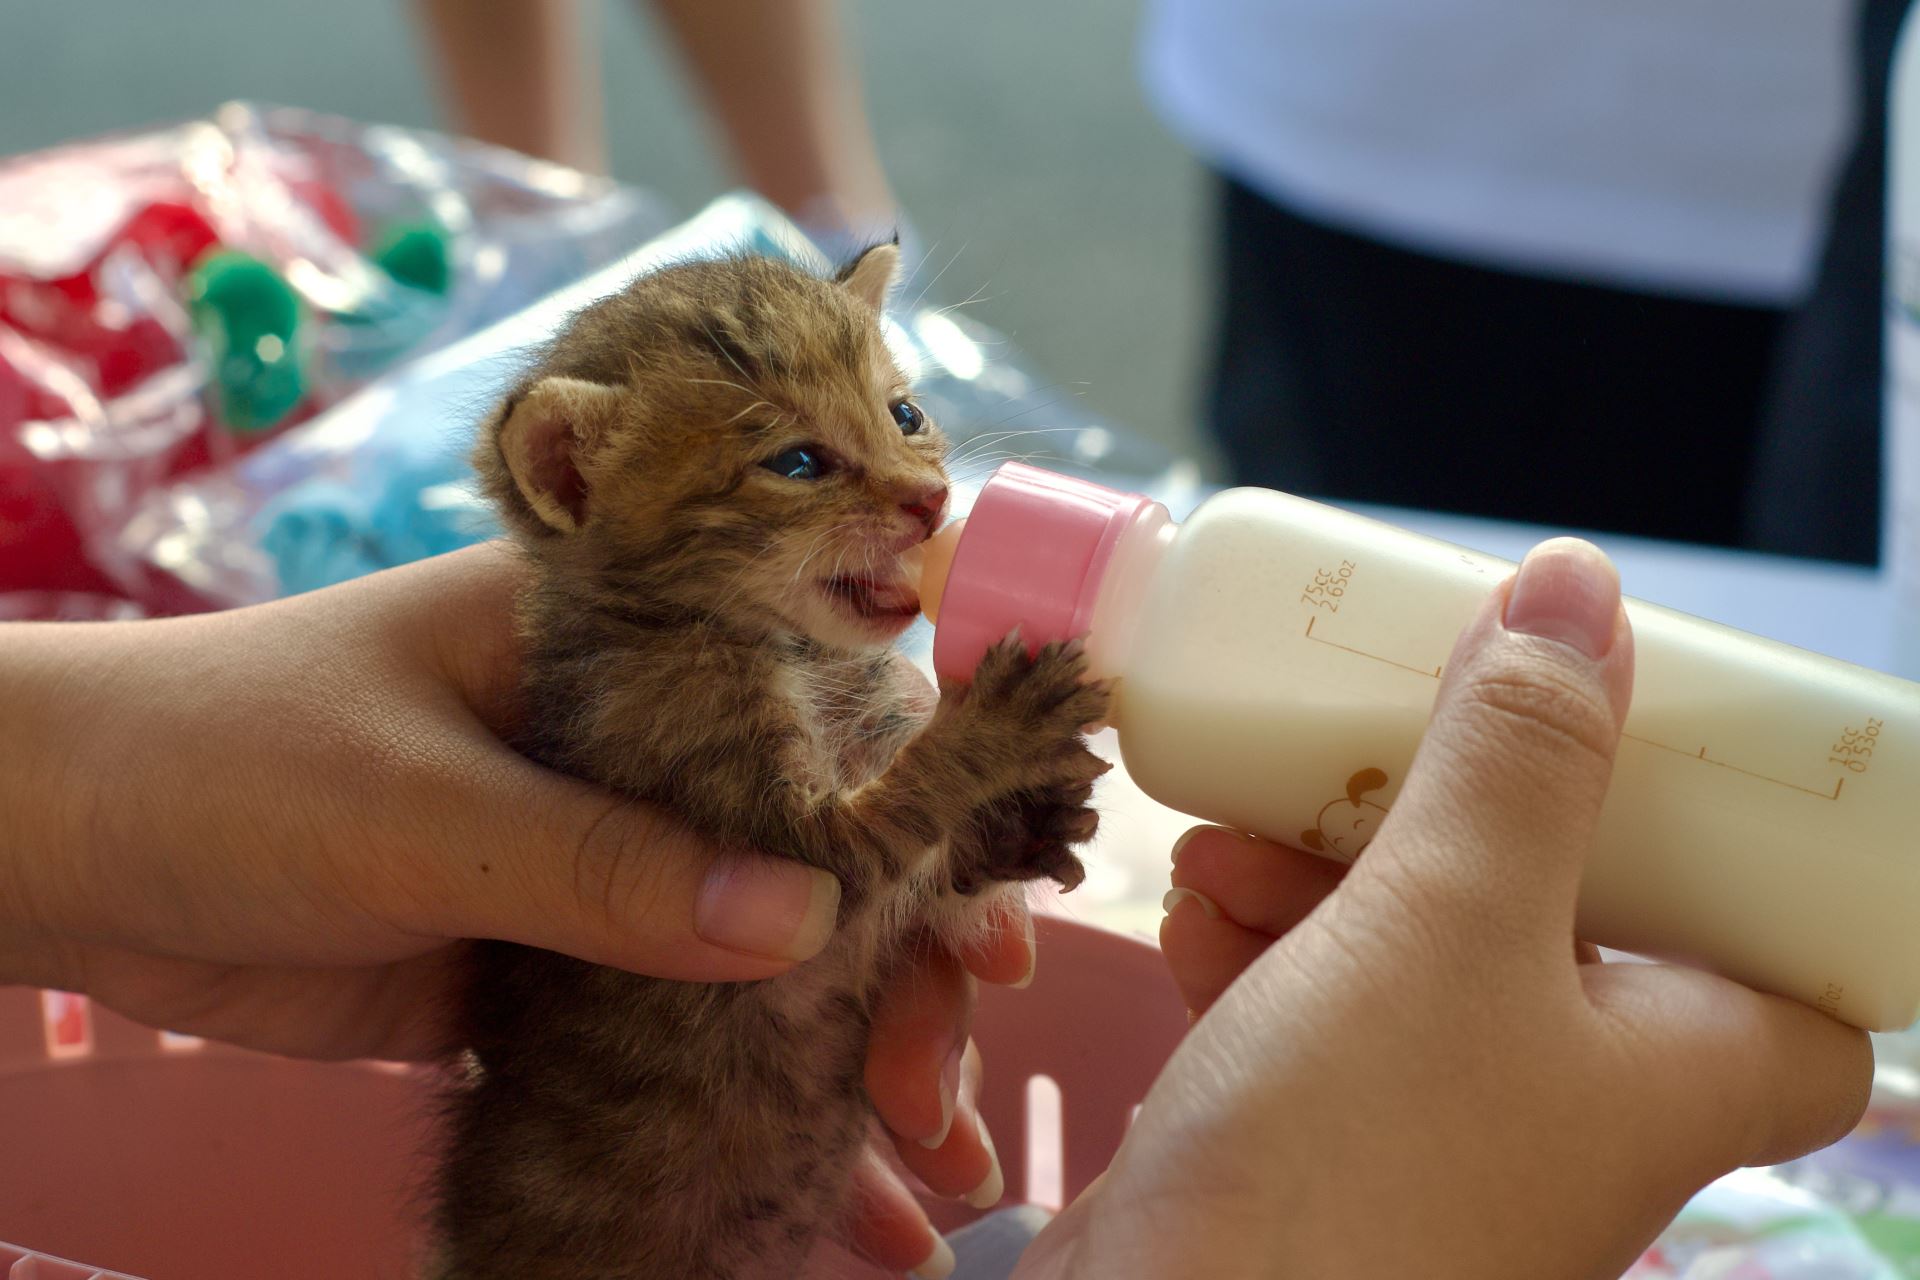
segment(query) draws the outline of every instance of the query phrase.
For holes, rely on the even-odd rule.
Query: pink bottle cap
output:
[[[988,480],[964,525],[939,600],[933,655],[935,671],[943,678],[966,680],[989,649],[1017,628],[1032,653],[1048,643],[1082,637],[1089,629],[1103,576],[1124,531],[1154,504],[1148,499],[1018,463],[1006,463]]]

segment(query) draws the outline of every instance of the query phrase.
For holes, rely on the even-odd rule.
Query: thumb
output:
[[[495,757],[497,770],[479,770],[475,794],[438,810],[457,815],[441,834],[440,846],[460,854],[437,873],[447,883],[435,924],[448,936],[501,939],[561,952],[592,962],[673,980],[732,981],[771,977],[818,953],[835,927],[841,887],[831,873],[788,859],[714,846],[663,812],[549,771],[501,747]]]
[[[1533,549],[1512,581],[1496,590],[1459,639],[1447,666],[1431,722],[1398,800],[1351,876],[1358,884],[1392,879],[1395,898],[1417,897],[1416,909],[1432,922],[1473,923],[1476,932],[1497,937],[1530,936],[1563,955],[1573,928],[1576,893],[1607,787],[1631,688],[1632,644],[1615,570],[1595,546],[1573,539],[1555,539]]]

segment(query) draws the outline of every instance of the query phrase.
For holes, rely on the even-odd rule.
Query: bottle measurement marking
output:
[[[1836,801],[1840,798],[1845,779],[1837,779],[1831,792],[1822,791],[1760,773],[1709,757],[1705,745],[1693,752],[1629,733],[1623,733],[1623,738],[1762,781],[1825,800]],[[1444,666],[1437,666],[1431,670],[1420,668],[1314,635],[1315,617],[1308,617],[1305,638],[1324,645],[1428,678],[1440,679]]]
[[[1316,618],[1309,616],[1305,634],[1307,639],[1422,676],[1439,679],[1443,668],[1438,666],[1430,670],[1415,667],[1314,635],[1313,629]]]
[[[1836,801],[1840,798],[1845,779],[1837,779],[1831,791],[1822,791],[1752,771],[1708,756],[1703,745],[1697,753],[1691,752],[1633,734],[1623,732],[1622,737],[1652,747],[1735,772],[1745,776],[1791,789],[1824,800]]]

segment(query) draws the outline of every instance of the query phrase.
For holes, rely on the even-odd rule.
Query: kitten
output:
[[[969,685],[933,691],[891,644],[917,614],[916,589],[900,558],[937,528],[947,500],[943,436],[915,404],[881,337],[877,316],[897,269],[897,249],[878,245],[829,283],[772,260],[745,258],[670,266],[579,312],[483,430],[476,466],[535,574],[521,604],[531,756],[675,812],[709,837],[828,869],[843,887],[837,931],[819,957],[770,981],[706,985],[650,979],[511,944],[480,944],[465,1015],[472,1070],[454,1101],[438,1213],[440,1280],[739,1280],[796,1275],[816,1231],[836,1220],[872,1116],[861,1079],[873,1000],[916,941],[962,942],[1021,881],[1047,876],[1070,888],[1083,874],[1070,846],[1092,836],[1091,784],[1108,767],[1086,749],[1081,728],[1104,717],[1107,689],[1085,681],[1078,647],[1051,647],[1032,659],[1015,639],[993,650]]]

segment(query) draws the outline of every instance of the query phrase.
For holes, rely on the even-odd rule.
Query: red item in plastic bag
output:
[[[171,277],[182,275],[205,251],[218,243],[218,235],[203,216],[187,204],[163,200],[151,203],[134,216],[121,233],[122,240],[139,247],[156,269]]]

